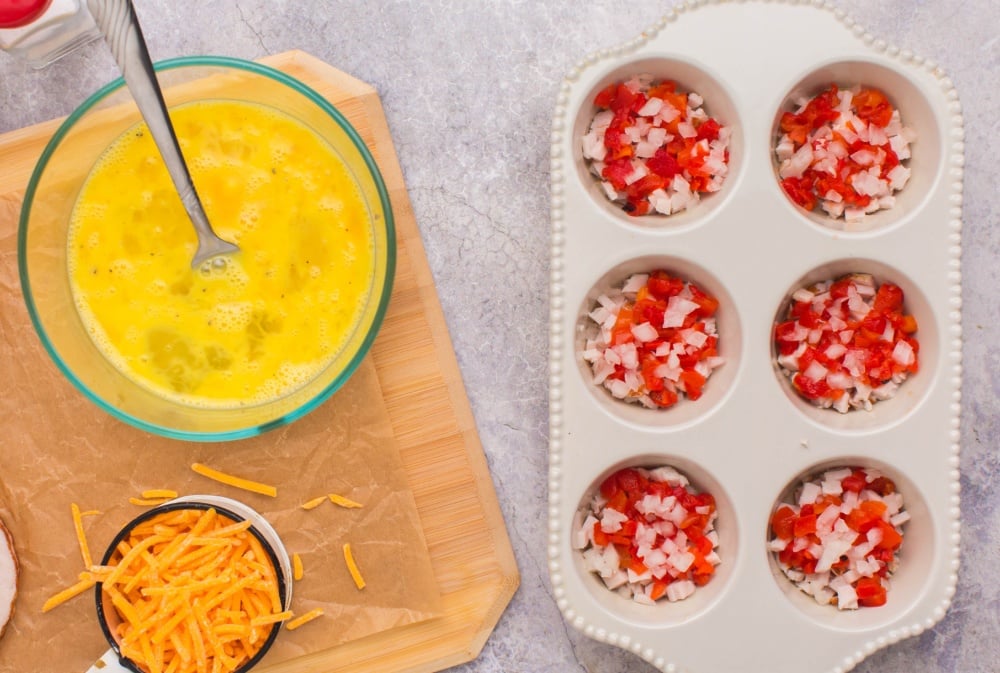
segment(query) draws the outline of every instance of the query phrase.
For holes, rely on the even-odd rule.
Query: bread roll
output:
[[[0,637],[2,637],[7,624],[13,616],[14,606],[17,590],[17,583],[19,568],[15,552],[13,539],[9,531],[0,519]]]

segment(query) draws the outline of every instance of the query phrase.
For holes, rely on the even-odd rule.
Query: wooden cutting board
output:
[[[261,62],[283,71],[317,90],[344,114],[363,138],[379,165],[391,199],[397,234],[397,269],[390,305],[378,337],[370,352],[416,504],[444,607],[441,617],[386,631],[340,646],[259,669],[263,673],[429,672],[460,664],[476,657],[519,584],[518,572],[410,203],[378,95],[370,86],[299,50],[266,57]],[[56,120],[0,135],[0,198],[22,198],[36,161],[61,120]],[[17,222],[0,222],[0,237],[13,236]]]

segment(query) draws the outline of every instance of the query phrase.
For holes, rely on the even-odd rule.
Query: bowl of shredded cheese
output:
[[[261,660],[276,638],[283,621],[291,616],[292,564],[276,532],[261,514],[236,500],[210,495],[194,495],[175,499],[147,511],[122,528],[107,549],[98,572],[101,578],[95,590],[99,623],[112,648],[103,661],[137,673],[219,671],[247,671]]]
[[[388,304],[395,267],[395,240],[391,201],[374,158],[347,118],[320,94],[281,71],[257,63],[221,57],[189,57],[159,63],[157,71],[178,139],[200,198],[217,234],[240,247],[217,264],[191,268],[197,238],[150,134],[121,78],[98,91],[65,120],[42,153],[26,191],[18,233],[20,279],[29,314],[46,350],[63,374],[88,398],[118,419],[156,434],[198,442],[244,438],[293,421],[326,401],[355,371],[374,340]]]

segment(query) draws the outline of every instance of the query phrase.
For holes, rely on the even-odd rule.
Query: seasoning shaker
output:
[[[40,69],[89,43],[102,37],[101,33],[89,12],[83,0],[52,0],[44,13],[32,22],[20,27],[0,29],[0,49],[17,57],[25,59],[33,68]]]

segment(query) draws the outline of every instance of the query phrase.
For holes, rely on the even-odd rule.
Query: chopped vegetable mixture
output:
[[[715,314],[720,302],[696,285],[676,277],[663,270],[655,270],[650,273],[632,275],[620,289],[598,297],[598,304],[588,315],[601,328],[586,341],[583,358],[591,364],[594,383],[605,387],[616,398],[654,408],[667,408],[677,403],[681,394],[692,400],[700,399],[708,377],[725,361],[719,356]]]
[[[828,89],[801,104],[795,112],[784,112],[780,120],[781,136],[775,149],[782,188],[795,203],[809,211],[820,209],[835,219],[843,217],[847,224],[857,224],[867,214],[895,205],[895,192],[904,188],[912,173],[904,163],[910,156],[910,144],[916,137],[912,129],[902,126],[899,113],[878,89],[855,87],[844,91],[832,84]]]
[[[917,323],[914,317],[904,312],[904,292],[895,284],[885,283],[877,287],[871,275],[853,274],[834,281],[827,281],[795,292],[785,321],[776,324],[775,335],[779,365],[800,395],[818,406],[835,409],[843,413],[853,409],[870,410],[875,402],[891,398],[905,379],[918,370],[919,344],[915,337]]]
[[[720,542],[713,525],[717,515],[714,497],[708,493],[696,493],[689,485],[687,478],[669,466],[654,469],[624,468],[606,478],[589,504],[578,516],[573,535],[573,548],[581,550],[587,570],[599,575],[607,587],[639,603],[652,604],[662,598],[672,601],[684,600],[710,581],[721,559],[715,551]]]
[[[890,584],[889,579],[898,566],[898,553],[903,541],[903,525],[911,517],[903,508],[903,501],[893,482],[873,469],[844,468],[826,471],[820,479],[803,482],[796,501],[783,503],[773,512],[770,520],[771,538],[769,545],[785,575],[803,591],[821,604],[835,604],[842,610],[885,605]]]
[[[582,140],[583,156],[598,177],[608,198],[633,216],[652,214],[668,215],[691,207],[699,202],[700,194],[719,190],[728,171],[730,129],[703,111],[701,95],[680,91],[673,80],[655,81],[651,75],[643,74],[626,81],[609,85],[595,96],[594,103],[599,110]]]

